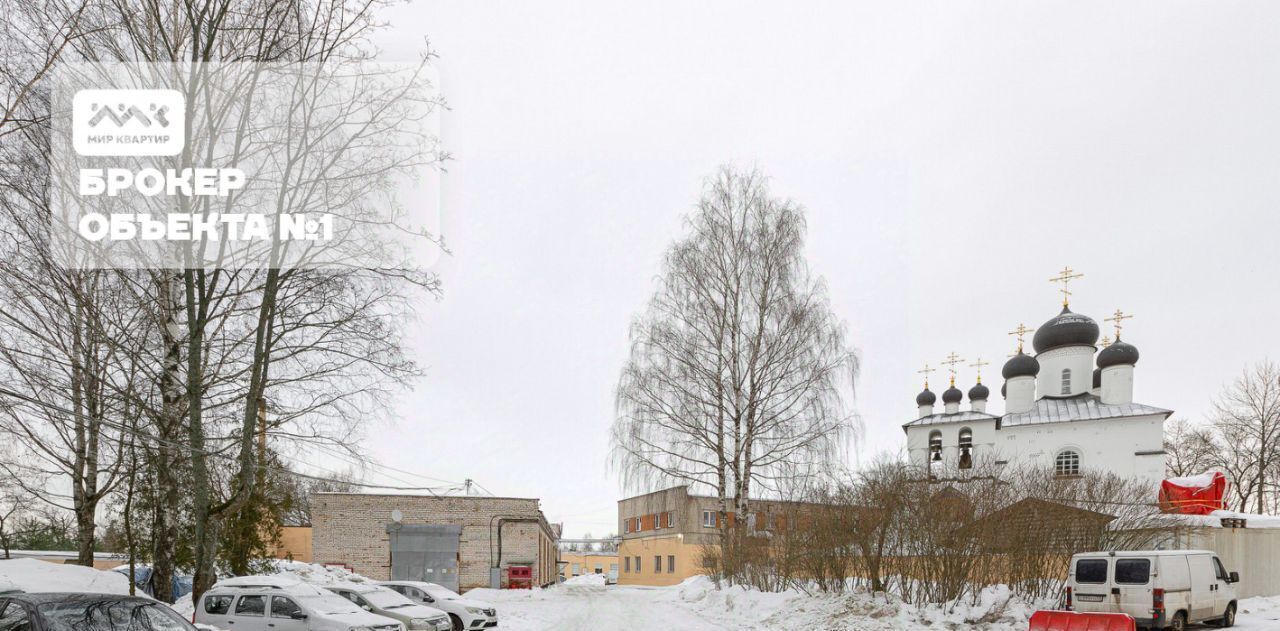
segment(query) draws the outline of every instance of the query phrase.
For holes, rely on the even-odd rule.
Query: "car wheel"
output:
[[[1222,618],[1221,625],[1223,627],[1230,627],[1234,626],[1236,614],[1236,605],[1233,603],[1228,605],[1227,609]]]
[[[1187,616],[1185,612],[1179,611],[1174,616],[1171,621],[1171,624],[1167,628],[1173,631],[1185,631],[1187,623]]]
[[[464,627],[463,623],[461,619],[458,615],[454,614],[449,614],[451,619],[454,631],[464,631]]]

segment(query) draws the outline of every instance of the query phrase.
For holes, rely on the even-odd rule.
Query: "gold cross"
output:
[[[989,365],[989,362],[983,362],[980,356],[975,363],[968,365],[971,367],[975,367],[977,370],[976,382],[979,384],[981,383],[981,370],[983,366]]]
[[[1032,332],[1036,329],[1031,328],[1027,328],[1024,324],[1020,323],[1016,329],[1008,333],[1010,335],[1016,335],[1018,343],[1018,352],[1014,354],[1022,353],[1025,334]]]
[[[1070,281],[1083,277],[1083,273],[1077,273],[1068,266],[1062,270],[1058,276],[1050,279],[1050,282],[1058,282],[1062,283],[1062,289],[1058,290],[1063,294],[1063,307],[1068,306],[1069,298],[1071,294],[1068,287]]]
[[[1101,346],[1104,348],[1110,345],[1111,343],[1109,336],[1104,336],[1101,342]]]
[[[1123,320],[1130,319],[1135,316],[1125,314],[1119,309],[1117,309],[1111,318],[1105,318],[1105,321],[1115,322],[1115,330],[1116,334],[1115,339],[1119,342],[1121,333],[1122,325]]]
[[[959,357],[956,353],[952,352],[947,356],[947,360],[942,362],[943,364],[947,364],[949,367],[951,387],[955,385],[956,370],[955,366],[965,361],[964,359]]]
[[[917,371],[917,373],[925,375],[924,384],[924,389],[929,389],[928,381],[928,377],[929,373],[933,372],[937,369],[930,367],[927,362],[922,369]]]

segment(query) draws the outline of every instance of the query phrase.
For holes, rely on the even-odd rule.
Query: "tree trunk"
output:
[[[180,495],[176,470],[180,460],[177,452],[163,446],[179,444],[179,430],[182,426],[182,413],[183,389],[180,378],[181,347],[181,332],[178,321],[180,305],[178,291],[178,276],[165,274],[159,279],[157,289],[165,319],[160,328],[161,338],[165,351],[164,363],[160,377],[160,390],[162,397],[161,417],[157,424],[162,443],[155,451],[151,464],[155,475],[151,557],[153,570],[152,585],[172,585],[176,567],[175,554],[178,538],[176,516]],[[172,590],[158,590],[154,596],[163,602],[173,602]]]

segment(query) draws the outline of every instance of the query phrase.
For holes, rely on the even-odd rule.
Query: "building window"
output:
[[[1071,394],[1071,369],[1063,369],[1062,374],[1062,384],[1061,395],[1067,395]]]
[[[971,469],[973,465],[973,439],[972,430],[968,428],[962,428],[959,433],[959,440],[958,440],[960,455],[958,465],[959,469]]]
[[[705,527],[714,528],[716,524],[716,516],[715,511],[705,510],[702,513],[702,526]]]
[[[1080,457],[1079,452],[1071,449],[1060,451],[1055,458],[1054,469],[1055,476],[1064,477],[1078,476],[1080,473]]]
[[[675,555],[668,555],[667,560],[667,573],[675,573]]]
[[[662,573],[662,559],[660,555],[654,555],[654,573]]]
[[[631,573],[631,557],[624,557],[624,569],[625,573]]]
[[[640,573],[642,568],[641,567],[641,557],[638,555],[634,557],[634,565],[636,573]]]

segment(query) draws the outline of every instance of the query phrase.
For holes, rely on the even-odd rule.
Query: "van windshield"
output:
[[[1108,563],[1106,559],[1079,559],[1076,564],[1076,583],[1102,584],[1106,582],[1107,576],[1107,567]]]
[[[1115,574],[1115,583],[1120,584],[1141,585],[1147,583],[1149,579],[1151,563],[1149,559],[1119,559],[1116,561]]]

